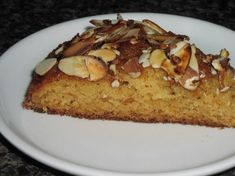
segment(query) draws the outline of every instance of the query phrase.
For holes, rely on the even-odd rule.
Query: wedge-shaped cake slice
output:
[[[201,125],[216,127],[235,127],[235,91],[234,70],[229,63],[229,53],[226,49],[222,49],[219,54],[205,54],[194,44],[189,44],[189,37],[168,32],[153,22],[146,19],[142,21],[128,20],[123,20],[119,15],[117,20],[90,20],[94,27],[88,30],[80,35],[78,34],[71,40],[61,44],[49,54],[46,58],[36,65],[34,72],[23,103],[24,108],[46,113],[72,116],[81,118],[96,119],[130,120],[140,122],[162,122]]]

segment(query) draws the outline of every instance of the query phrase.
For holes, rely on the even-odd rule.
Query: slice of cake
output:
[[[61,44],[49,54],[46,58],[36,65],[35,69],[32,75],[32,80],[28,88],[23,105],[24,108],[33,110],[39,112],[72,116],[82,118],[97,119],[130,120],[140,122],[160,122],[202,125],[216,127],[235,127],[235,91],[234,70],[229,63],[229,54],[226,49],[222,49],[219,54],[205,54],[194,44],[189,44],[189,37],[166,31],[152,21],[146,19],[142,21],[128,20],[123,20],[119,15],[117,20],[90,20],[95,27],[88,30],[80,35],[78,34],[71,40]]]

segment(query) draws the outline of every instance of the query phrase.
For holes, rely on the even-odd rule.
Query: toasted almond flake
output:
[[[57,55],[63,51],[64,50],[64,46],[62,44],[62,46],[55,50],[55,54]]]
[[[142,66],[145,68],[150,66],[150,64],[149,60],[146,60],[146,61],[142,63]]]
[[[131,45],[132,43],[133,45],[138,43],[138,40],[136,38],[132,38],[130,41]]]
[[[113,49],[113,50],[118,48],[118,44],[114,43],[106,43],[104,44],[103,44],[101,48],[104,49]]]
[[[118,80],[114,80],[111,84],[111,85],[113,88],[117,88],[121,85],[120,84]]]
[[[115,64],[111,64],[110,67],[109,67],[112,72],[113,70],[114,75],[118,74],[117,73],[116,66]]]
[[[167,57],[168,56],[166,56],[164,51],[159,49],[156,49],[151,53],[150,58],[150,63],[153,68],[160,68],[162,63]]]
[[[228,86],[227,86],[225,87],[221,89],[220,88],[220,92],[225,92],[231,88]]]
[[[221,61],[225,58],[221,57],[217,58],[219,59],[215,59],[212,61],[212,65],[214,69],[218,71],[222,71],[223,69],[223,68],[220,62]]]
[[[95,32],[94,29],[89,29],[87,30],[81,34],[81,38],[84,39],[90,38]]]
[[[195,84],[194,81],[198,81],[199,79],[196,75],[195,77],[191,77],[191,78],[186,80],[185,83],[184,85],[183,83],[183,87],[189,90],[195,90],[198,86],[198,84]]]
[[[179,51],[184,47],[185,47],[185,45],[189,42],[185,41],[178,41],[180,42],[176,43],[176,47],[170,50],[170,55],[174,55],[175,54]]]
[[[141,72],[132,72],[128,73],[132,78],[138,78],[141,74]]]
[[[201,71],[200,71],[199,75],[200,79],[207,77],[206,76],[205,72]]]
[[[102,42],[107,39],[108,35],[106,34],[101,36],[100,36],[96,39],[94,43],[97,43]]]
[[[144,50],[142,50],[142,53],[150,53],[152,51],[152,47],[150,47]]]
[[[82,55],[85,51],[90,49],[94,44],[94,40],[89,38],[89,39],[81,41],[77,41],[79,42],[73,44],[69,47],[64,50],[63,53],[64,57],[69,57],[77,55]]]
[[[92,50],[87,54],[89,55],[101,58],[105,63],[109,63],[107,62],[114,60],[116,58],[116,54],[113,50],[109,49],[99,49],[97,50]]]
[[[151,53],[143,53],[139,58],[139,63],[149,62],[150,54]]]
[[[173,55],[171,57],[171,61],[176,67],[175,66],[175,71],[177,71],[177,73],[183,74],[187,68],[188,65],[191,59],[190,59],[192,55],[191,54],[191,47],[189,43],[186,43],[184,46]],[[196,58],[195,61],[196,63]]]
[[[191,57],[189,62],[189,66],[195,71],[198,73],[199,73],[199,69],[198,62],[196,56],[196,49],[195,45],[192,45],[191,48]]]
[[[229,54],[229,53],[225,48],[220,51],[220,56],[224,58],[228,58]]]
[[[111,24],[114,25],[118,23],[120,21],[116,19],[112,19],[114,20],[111,20]]]
[[[107,68],[104,62],[103,61],[91,56],[87,56],[85,59],[85,63],[88,71],[90,75],[89,76],[89,80],[94,81],[100,80],[101,79],[106,76],[107,72]]]
[[[129,30],[128,31],[122,38],[130,38],[131,37],[138,38],[138,36],[140,29],[138,28],[134,28]]]
[[[104,20],[100,20],[92,19],[94,20],[90,20],[90,24],[91,23],[97,27],[99,27],[106,26],[106,23],[105,25]]]
[[[40,62],[36,65],[35,72],[39,75],[43,76],[44,75],[57,63],[57,59],[55,58],[49,58],[47,59],[46,59]]]
[[[119,56],[120,55],[120,51],[119,51],[115,49],[111,50],[117,55]]]
[[[153,29],[146,26],[143,27],[143,28],[146,34],[151,35],[156,34],[156,30],[153,30]]]
[[[211,68],[211,74],[213,75],[217,75],[217,71],[212,67]]]
[[[87,68],[85,64],[85,59],[88,57],[86,56],[72,56],[74,57],[70,57],[62,59],[61,59],[58,65],[58,68],[64,73],[71,76],[75,76],[83,78],[85,78],[89,77],[89,73]]]
[[[145,19],[142,21],[142,25],[143,24],[152,29],[161,34],[167,33],[166,32],[166,31],[158,25],[155,23],[147,19]]]

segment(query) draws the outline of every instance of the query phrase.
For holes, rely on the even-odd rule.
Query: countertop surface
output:
[[[97,1],[89,0],[49,0],[45,1],[37,0],[1,0],[0,3],[0,40],[0,54],[3,54],[9,47],[25,37],[37,31],[55,24],[69,20],[87,16],[111,13],[126,12],[148,12],[173,14],[196,18],[215,23],[226,27],[235,30],[235,1],[233,0],[216,1],[210,0],[191,0],[187,1],[183,0],[141,0],[137,1],[127,0],[108,0],[110,1],[95,0]],[[70,175],[47,166],[29,157],[17,149],[12,145],[0,134],[0,176],[17,176],[21,175],[32,176],[67,176]],[[218,176],[233,175],[235,176],[235,168],[231,169],[218,174]]]

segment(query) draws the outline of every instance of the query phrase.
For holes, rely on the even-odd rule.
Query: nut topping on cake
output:
[[[55,58],[49,58],[47,59],[46,59],[40,62],[36,65],[35,72],[39,75],[43,76],[44,75],[55,65],[56,65],[57,61],[57,59]]]
[[[58,46],[48,57],[58,57],[56,58],[48,58],[41,62],[36,67],[35,72],[39,75],[43,76],[59,61],[58,67],[60,71],[70,76],[77,76],[83,78],[87,78],[91,81],[96,81],[102,79],[108,74],[118,77],[122,70],[133,78],[138,78],[142,73],[144,69],[162,69],[167,73],[166,77],[168,81],[174,82],[189,90],[195,90],[199,85],[201,80],[211,77],[217,76],[220,85],[219,90],[226,90],[227,86],[224,82],[224,76],[225,72],[229,67],[228,58],[229,54],[226,49],[222,49],[219,55],[205,54],[194,45],[190,45],[188,36],[171,33],[165,30],[158,25],[151,21],[146,19],[141,21],[129,20],[123,20],[120,16],[115,20],[93,20],[89,21],[96,26],[89,29],[80,35],[78,34],[70,41]],[[116,82],[111,84],[117,84]]]
[[[162,64],[162,63],[166,58],[167,60],[167,55],[166,57],[164,50],[158,49],[156,49],[151,53],[150,58],[150,63],[153,68],[160,68]]]
[[[85,56],[72,56],[74,57],[65,58],[59,61],[58,68],[64,73],[71,76],[77,76],[83,78],[87,78],[89,77],[89,73],[85,63],[85,61],[87,57]]]
[[[101,58],[105,63],[107,63],[115,59],[116,58],[116,54],[113,50],[109,49],[100,49],[96,50],[92,50],[87,54],[90,55]]]
[[[195,90],[199,84],[198,82],[200,78],[199,76],[199,72],[198,63],[197,59],[195,55],[196,51],[196,49],[195,45],[192,45],[191,48],[192,52],[190,60],[189,65],[186,70],[183,76],[180,78],[179,83],[185,88],[189,90]]]
[[[100,80],[101,79],[106,76],[107,72],[107,68],[105,64],[102,60],[99,59],[94,57],[89,56],[85,58],[85,62],[89,73],[90,74],[89,76],[89,80],[94,81]]]

